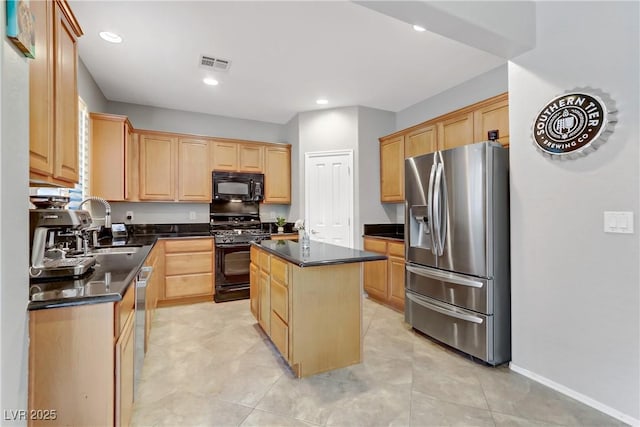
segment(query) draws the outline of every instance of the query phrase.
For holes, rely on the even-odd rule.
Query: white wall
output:
[[[380,203],[380,158],[379,137],[393,132],[395,127],[395,113],[388,111],[375,109],[359,106],[358,111],[358,184],[355,188],[355,196],[358,201],[360,214],[355,220],[357,237],[362,236],[364,224],[390,223],[400,223],[404,222],[402,217],[398,217],[397,204]],[[361,239],[357,238],[356,242],[360,248]]]
[[[397,112],[396,117],[396,130],[400,130],[447,113],[508,91],[508,74],[507,65],[505,64],[454,87]]]
[[[107,107],[108,113],[124,115],[128,116],[134,128],[143,129],[229,138],[251,140],[266,142],[286,142],[285,128],[281,124],[219,116],[193,112],[183,111],[110,101]]]
[[[512,308],[513,368],[538,378],[630,423],[640,423],[640,231],[639,222],[640,170],[639,130],[639,4],[635,2],[538,2],[537,7],[537,48],[514,59],[509,66],[510,115]],[[587,86],[601,89],[611,94],[619,110],[615,132],[601,148],[584,158],[570,161],[549,160],[538,153],[531,142],[530,128],[538,109],[553,97],[573,88]],[[603,214],[606,210],[635,212],[635,233],[630,235],[603,233]]]
[[[78,94],[86,104],[89,111],[92,112],[103,112],[107,111],[108,101],[98,86],[81,59],[79,57],[78,65],[77,80]]]
[[[3,415],[2,425],[26,425],[25,421],[15,422],[4,419],[5,411],[27,409],[28,325],[27,305],[29,284],[27,270],[29,264],[28,253],[28,178],[29,114],[29,62],[4,35],[0,44],[0,238],[0,336],[1,340],[0,373],[0,405]],[[6,34],[5,7],[0,7],[0,34]]]

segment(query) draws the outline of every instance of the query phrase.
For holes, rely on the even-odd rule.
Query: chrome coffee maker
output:
[[[32,282],[68,278],[77,278],[88,272],[95,263],[95,258],[88,256],[76,256],[69,258],[65,257],[68,251],[76,252],[81,244],[86,241],[92,222],[89,211],[47,208],[46,209],[30,209],[31,265],[29,271]]]

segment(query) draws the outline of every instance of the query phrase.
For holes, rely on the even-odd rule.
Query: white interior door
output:
[[[353,155],[352,149],[327,152],[314,152],[305,154],[305,224],[311,239],[328,243],[349,247],[353,247],[352,235],[353,213],[353,179],[352,175]]]

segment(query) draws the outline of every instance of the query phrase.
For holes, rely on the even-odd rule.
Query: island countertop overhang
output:
[[[253,243],[251,244],[300,267],[310,267],[376,261],[386,260],[387,256],[366,251],[313,241],[310,242],[310,247],[303,250],[302,246],[297,242],[282,240],[275,241],[271,240],[264,240],[259,243]]]

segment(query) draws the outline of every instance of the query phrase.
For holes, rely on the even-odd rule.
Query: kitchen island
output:
[[[312,241],[309,248],[303,248],[299,243],[290,241],[266,241],[252,244],[250,278],[251,311],[260,325],[292,369],[296,377],[305,377],[362,362],[362,262],[385,260],[386,256],[364,251]]]

